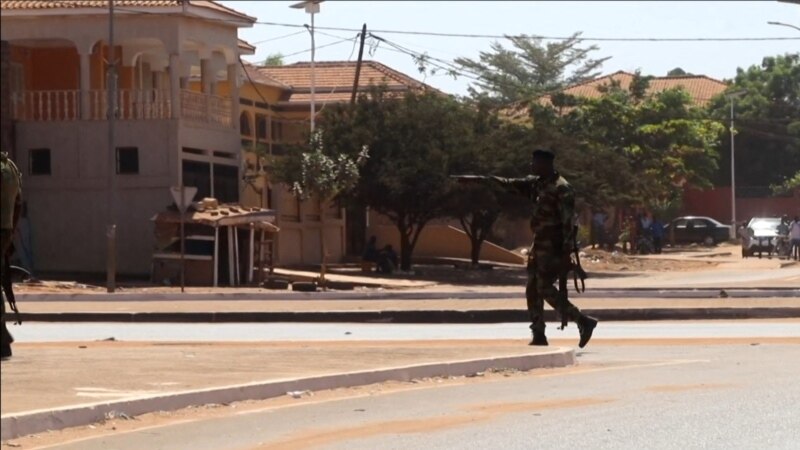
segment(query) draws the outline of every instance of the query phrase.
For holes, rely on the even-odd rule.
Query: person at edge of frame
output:
[[[5,277],[9,277],[7,263],[15,227],[19,219],[21,204],[21,174],[16,166],[6,153],[0,151],[0,168],[1,172],[0,185],[0,284],[4,285]],[[0,359],[5,360],[12,356],[11,344],[14,340],[8,329],[5,321],[6,317],[6,296],[4,288],[0,302],[0,344]]]

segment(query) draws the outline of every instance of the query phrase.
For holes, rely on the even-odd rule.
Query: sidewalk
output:
[[[528,322],[525,298],[519,293],[495,293],[499,298],[487,298],[479,293],[472,297],[461,298],[377,299],[317,299],[295,298],[279,300],[192,300],[190,295],[184,300],[162,301],[126,301],[122,300],[76,301],[38,301],[20,302],[24,321],[65,322],[354,322],[435,323]],[[571,294],[571,300],[585,312],[602,320],[616,320],[766,318],[785,318],[800,317],[800,297],[789,295],[773,297],[718,298],[718,291],[707,292],[706,298],[642,298],[632,297],[598,298]],[[555,314],[546,306],[546,320],[555,320]]]
[[[496,368],[512,368],[523,370],[545,367],[563,367],[575,363],[574,350],[555,347],[542,349],[527,346],[523,341],[482,341],[480,346],[471,341],[233,343],[101,342],[81,342],[34,344],[19,343],[14,345],[14,358],[2,363],[2,439],[101,421],[107,414],[132,416],[148,412],[176,410],[187,406],[286,396],[288,392],[322,390],[370,384],[391,380],[409,381],[415,378],[439,376],[461,376]]]

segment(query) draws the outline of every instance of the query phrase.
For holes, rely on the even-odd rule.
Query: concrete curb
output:
[[[454,299],[520,299],[524,296],[521,287],[518,292],[474,292],[456,291],[434,292],[372,291],[360,292],[354,291],[309,293],[288,291],[249,293],[236,292],[222,293],[116,293],[79,294],[61,293],[17,293],[16,298],[20,302],[59,301],[90,302],[97,301],[109,302],[120,301],[136,302],[157,301],[214,301],[237,300],[243,301],[262,300],[280,300],[291,301],[314,300],[413,300]],[[646,297],[669,298],[719,298],[720,291],[724,289],[730,298],[765,297],[800,297],[800,289],[791,287],[753,288],[691,288],[685,289],[661,288],[592,289],[579,295],[586,298],[637,298]]]
[[[499,309],[495,310],[385,310],[363,311],[255,312],[113,312],[105,313],[83,312],[47,313],[21,313],[22,322],[106,322],[139,323],[258,323],[281,322],[330,323],[394,323],[417,324],[526,322],[530,320],[527,311],[520,309]],[[761,308],[757,307],[725,308],[709,308],[585,309],[581,311],[602,320],[611,321],[737,319],[800,318],[800,307],[789,307]],[[554,310],[545,310],[545,320],[558,320]],[[14,320],[12,315],[7,320]]]
[[[443,376],[462,376],[497,368],[528,370],[540,368],[565,367],[576,363],[574,349],[557,348],[545,353],[423,364],[303,378],[268,381],[181,392],[116,401],[87,404],[50,410],[40,410],[6,415],[1,418],[2,441],[22,436],[94,423],[105,419],[106,414],[124,414],[134,416],[156,411],[171,411],[193,406],[215,403],[220,404],[246,400],[255,400],[279,397],[290,391],[315,391],[364,385],[388,381],[409,381],[416,378]]]

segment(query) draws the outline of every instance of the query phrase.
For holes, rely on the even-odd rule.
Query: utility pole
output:
[[[351,97],[351,104],[354,104],[357,96],[357,92],[359,83],[360,72],[362,63],[363,52],[365,43],[365,37],[367,28],[367,24],[363,24],[360,39],[360,45],[357,63],[356,65],[353,90]]]
[[[116,85],[117,79],[116,66],[117,62],[114,41],[114,0],[109,0],[109,35],[108,44],[109,48],[107,66],[107,111],[110,170],[109,177],[108,209],[109,223],[107,231],[107,292],[111,293],[115,292],[116,258],[116,228],[115,199],[117,162],[115,144],[116,92]]]

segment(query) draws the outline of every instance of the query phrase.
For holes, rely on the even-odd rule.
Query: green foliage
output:
[[[655,95],[645,96],[648,80],[642,76],[631,84],[631,91],[626,91],[614,84],[604,91],[601,97],[594,99],[584,99],[565,115],[555,114],[554,107],[538,106],[532,109],[537,139],[559,149],[559,167],[576,189],[581,206],[601,207],[610,205],[623,206],[642,206],[654,209],[666,209],[680,198],[684,185],[709,186],[709,178],[716,169],[716,148],[724,126],[714,121],[705,120],[702,110],[692,106],[690,96],[681,89],[666,90]]]
[[[395,223],[400,233],[401,246],[400,251],[402,270],[409,270],[412,252],[421,231],[430,220],[444,215],[453,187],[448,177],[455,152],[469,144],[471,133],[468,109],[454,99],[434,92],[408,93],[401,98],[390,97],[384,87],[375,87],[366,95],[362,95],[354,105],[339,105],[326,108],[320,120],[325,123],[325,141],[333,152],[351,155],[365,143],[370,148],[370,158],[363,167],[357,185],[347,197],[350,202],[369,207],[386,216]]]
[[[301,199],[308,199],[314,196],[324,200],[330,199],[353,188],[357,184],[359,176],[359,167],[365,163],[368,157],[368,148],[364,145],[354,159],[343,153],[328,155],[325,151],[323,143],[323,133],[318,130],[310,136],[308,151],[302,151],[302,148],[297,148],[284,158],[278,159],[275,163],[275,173],[278,180],[290,186],[294,195]]]
[[[466,58],[456,58],[456,63],[479,78],[470,89],[473,95],[484,92],[494,99],[503,102],[510,102],[531,99],[548,92],[556,90],[566,85],[577,83],[597,76],[599,67],[609,58],[591,59],[589,54],[599,48],[597,46],[581,47],[580,33],[576,33],[566,40],[545,43],[539,38],[532,36],[506,36],[513,46],[509,48],[496,41],[491,44],[491,50],[487,52],[480,52],[477,60]]]
[[[800,189],[800,169],[791,177],[786,179],[783,183],[770,186],[774,194],[787,194]]]
[[[733,100],[735,116],[735,133],[736,181],[737,187],[763,187],[781,184],[800,170],[800,52],[764,58],[761,65],[753,65],[746,69],[739,68],[731,86],[727,92],[746,90],[744,95]],[[713,176],[715,184],[730,185],[730,135],[728,131],[720,147],[720,170]],[[731,101],[723,94],[712,100],[709,106],[709,114],[715,119],[726,122],[730,120]]]
[[[274,53],[267,56],[266,60],[264,62],[264,66],[284,66],[284,57],[282,53],[278,52],[279,53]]]

